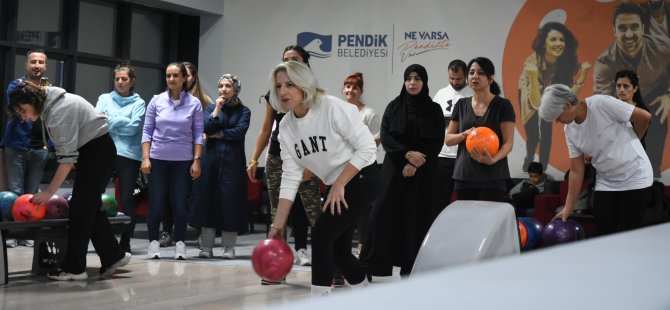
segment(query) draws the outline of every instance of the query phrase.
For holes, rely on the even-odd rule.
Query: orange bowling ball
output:
[[[33,196],[32,194],[26,194],[17,198],[12,208],[12,214],[15,221],[40,221],[45,218],[46,212],[46,207],[44,203],[37,205],[30,202]]]
[[[498,152],[499,148],[499,140],[497,135],[494,131],[487,127],[476,127],[471,130],[466,139],[466,148],[471,154],[475,148],[476,148],[482,156],[484,154],[483,150],[486,149],[491,156],[493,156]]]
[[[519,235],[521,246],[522,249],[526,248],[527,243],[528,239],[528,232],[524,222],[520,221],[518,221]]]

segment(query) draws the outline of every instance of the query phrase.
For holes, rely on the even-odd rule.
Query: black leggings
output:
[[[651,187],[641,189],[622,191],[594,191],[594,219],[597,235],[605,235],[637,228],[641,226],[645,210],[651,199]]]
[[[330,210],[322,214],[316,222],[312,232],[312,285],[323,286],[331,286],[333,277],[333,269],[336,265],[350,284],[357,284],[363,281],[367,275],[360,263],[352,253],[352,243],[354,228],[358,217],[364,209],[369,207],[374,198],[379,181],[379,169],[377,165],[371,165],[361,170],[345,187],[345,199],[349,208],[343,210],[341,215],[331,215]]]

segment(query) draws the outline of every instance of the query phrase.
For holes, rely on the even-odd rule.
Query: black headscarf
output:
[[[404,73],[403,85],[399,96],[389,103],[387,110],[389,113],[389,132],[402,134],[410,138],[435,138],[439,134],[444,134],[430,122],[424,122],[420,121],[423,115],[433,112],[429,103],[434,103],[429,95],[428,80],[427,70],[422,66],[418,64],[413,64],[408,66]],[[404,83],[412,72],[417,73],[423,82],[422,88],[419,94],[415,95],[410,95],[407,91]]]

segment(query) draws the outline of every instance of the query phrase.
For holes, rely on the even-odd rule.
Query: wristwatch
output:
[[[200,160],[201,158],[201,156],[194,156],[194,158],[192,159],[196,160]]]

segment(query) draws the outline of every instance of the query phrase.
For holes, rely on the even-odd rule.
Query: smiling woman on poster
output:
[[[548,166],[551,149],[552,137],[552,123],[540,122],[537,113],[540,104],[540,99],[543,89],[548,86],[557,83],[572,85],[572,89],[576,94],[582,89],[588,72],[592,65],[588,62],[583,62],[580,67],[577,55],[578,42],[570,30],[564,25],[558,22],[548,22],[540,28],[532,44],[534,52],[524,61],[524,69],[519,79],[519,95],[520,115],[527,135],[526,146],[526,154],[523,164],[523,172],[527,171],[530,163],[534,161],[536,150],[539,142],[539,161],[546,171]],[[580,68],[579,76],[572,82]]]

